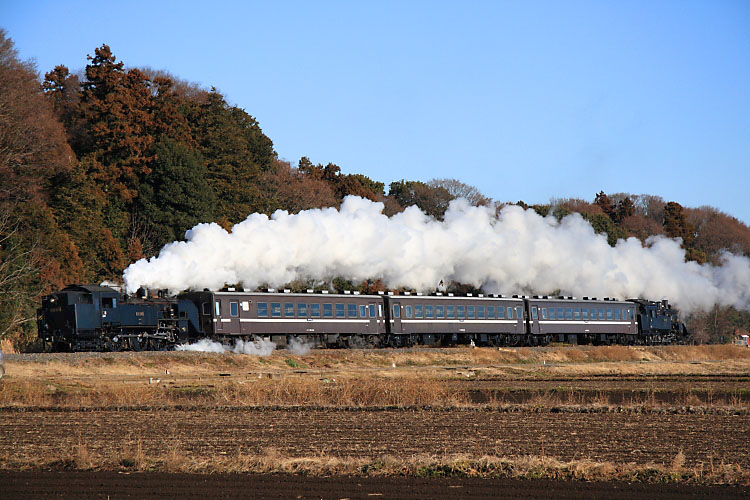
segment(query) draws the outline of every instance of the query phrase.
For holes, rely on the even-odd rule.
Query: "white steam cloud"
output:
[[[304,339],[291,338],[288,343],[287,348],[292,354],[299,355],[305,355],[310,353],[314,346],[314,344],[310,342],[306,342]]]
[[[250,341],[237,340],[233,347],[226,345],[207,339],[203,339],[193,344],[182,344],[175,347],[176,351],[192,351],[217,353],[232,352],[238,354],[244,354],[262,356],[268,356],[275,350],[276,344],[267,340],[261,339]]]
[[[355,197],[346,197],[339,211],[333,208],[309,210],[293,215],[279,210],[270,217],[255,213],[228,232],[216,224],[201,224],[186,232],[186,241],[171,242],[162,249],[158,257],[138,261],[125,269],[124,278],[129,292],[141,286],[179,291],[190,289],[218,289],[227,284],[241,284],[250,290],[264,283],[278,287],[296,279],[324,279],[340,276],[356,281],[381,277],[389,288],[408,287],[424,291],[434,290],[441,279],[482,286],[487,293],[549,293],[557,290],[574,296],[668,299],[684,311],[709,308],[716,304],[750,309],[750,259],[728,253],[723,254],[721,267],[687,262],[679,241],[661,237],[650,238],[645,247],[635,238],[619,241],[615,247],[608,246],[605,235],[596,234],[591,225],[576,213],[559,221],[516,206],[506,206],[496,218],[494,208],[470,206],[465,200],[453,200],[442,222],[433,220],[414,206],[390,218],[382,214],[383,204]]]

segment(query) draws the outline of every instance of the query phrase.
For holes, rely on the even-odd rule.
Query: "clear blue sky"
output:
[[[402,178],[425,181],[435,177],[456,177],[500,201],[548,202],[551,197],[579,197],[592,200],[597,191],[655,194],[688,206],[712,205],[750,223],[750,0],[659,1],[470,1],[466,2],[364,1],[191,2],[187,1],[111,2],[3,0],[0,4],[0,23],[14,40],[22,58],[34,58],[42,74],[63,63],[73,71],[85,67],[86,55],[105,42],[127,66],[149,66],[222,91],[229,101],[256,117],[281,158],[295,162],[304,154],[317,163],[335,162],[347,173],[362,173],[387,184]]]

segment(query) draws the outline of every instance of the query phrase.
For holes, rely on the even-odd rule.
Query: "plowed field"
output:
[[[750,468],[750,454],[746,451],[750,437],[750,418],[746,415],[700,414],[664,414],[656,412],[561,413],[541,410],[512,412],[488,409],[370,409],[360,410],[312,409],[201,408],[197,409],[2,412],[0,448],[15,450],[17,458],[59,457],[79,444],[85,444],[94,455],[116,455],[119,450],[133,450],[137,444],[147,456],[165,455],[174,447],[191,456],[231,455],[237,453],[260,454],[271,448],[287,456],[329,455],[345,457],[407,457],[423,453],[439,455],[466,453],[476,456],[488,454],[500,456],[545,455],[564,460],[587,458],[596,461],[669,463],[681,449],[689,465],[722,461]]]

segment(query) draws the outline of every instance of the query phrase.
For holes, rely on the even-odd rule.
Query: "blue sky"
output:
[[[304,154],[317,163],[335,162],[347,173],[362,173],[382,182],[453,177],[474,185],[496,200],[542,203],[553,197],[578,197],[591,200],[598,191],[654,194],[690,206],[712,205],[750,224],[750,1],[641,1],[297,2],[145,2],[21,1],[0,1],[0,24],[14,40],[22,58],[35,58],[41,74],[61,63],[76,71],[86,66],[86,55],[105,42],[127,66],[149,66],[222,91],[229,101],[256,117],[281,158],[295,162]]]

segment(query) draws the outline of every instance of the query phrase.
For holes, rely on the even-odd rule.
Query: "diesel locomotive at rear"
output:
[[[546,345],[551,342],[606,344],[659,344],[683,342],[689,334],[667,301],[656,302],[639,299],[626,300],[538,296],[467,295],[410,293],[366,295],[353,292],[338,294],[282,291],[248,292],[231,288],[220,291],[187,292],[172,298],[160,293],[153,297],[144,291],[128,297],[110,286],[73,285],[44,298],[38,316],[39,336],[54,350],[90,350],[99,351],[171,349],[176,345],[207,338],[224,343],[262,338],[281,346],[295,340],[322,347],[406,347],[416,345],[450,345],[465,344],[497,346]]]

